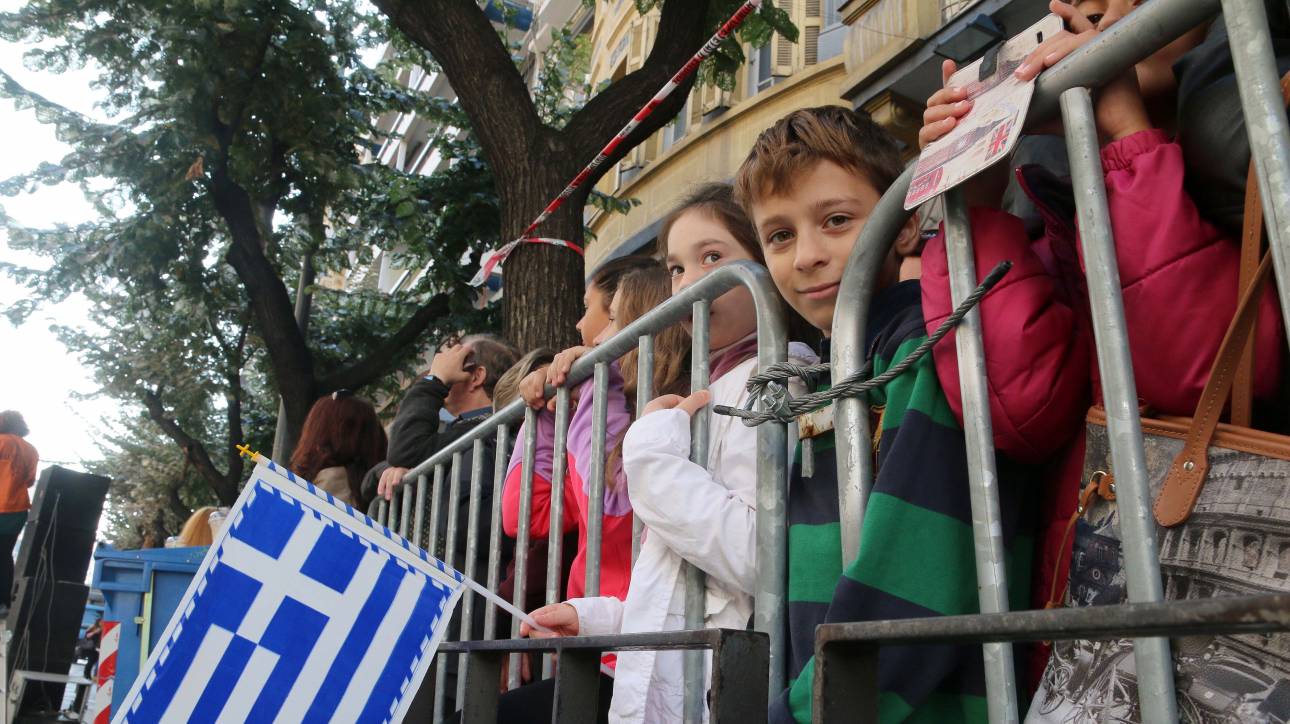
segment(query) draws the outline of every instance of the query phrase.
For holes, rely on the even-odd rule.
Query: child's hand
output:
[[[1023,62],[1016,71],[1017,78],[1029,81],[1046,68],[1053,66],[1115,23],[1123,14],[1107,12],[1096,26],[1082,13],[1073,6],[1059,0],[1050,0],[1050,10],[1064,19],[1067,29],[1041,43]],[[1131,68],[1096,92],[1096,120],[1101,138],[1113,141],[1152,127],[1141,97],[1135,70]]]
[[[529,614],[538,624],[547,628],[549,632],[539,631],[533,628],[527,623],[521,623],[519,634],[521,637],[546,638],[577,636],[579,631],[579,623],[577,610],[571,605],[566,602],[540,607]]]
[[[943,88],[929,97],[923,117],[924,123],[918,134],[919,148],[924,148],[932,142],[945,135],[957,125],[958,121],[972,109],[972,101],[967,99],[967,90],[960,87],[948,87],[949,79],[958,70],[954,61],[946,59],[942,64]]]
[[[519,386],[520,395],[528,406],[534,409],[539,409],[548,403],[545,397],[546,367],[544,366],[536,369],[524,377]]]
[[[586,346],[576,346],[567,349],[557,354],[550,365],[546,369],[546,383],[558,387],[564,384],[571,368],[576,361],[594,348]]]
[[[711,393],[706,390],[702,390],[683,398],[679,395],[674,394],[661,396],[648,403],[642,413],[642,417],[656,411],[671,409],[679,409],[685,411],[689,417],[693,417],[695,413],[708,405],[711,400]]]

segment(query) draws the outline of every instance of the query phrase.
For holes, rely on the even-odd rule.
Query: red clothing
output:
[[[1067,575],[1069,547],[1061,548],[1062,530],[1076,507],[1082,469],[1083,434],[1071,440],[1072,433],[1083,430],[1085,404],[1101,398],[1077,234],[1067,198],[1047,192],[1025,168],[1019,176],[1028,195],[1038,204],[1046,222],[1044,237],[1030,242],[1017,219],[998,211],[974,209],[971,216],[979,279],[1001,259],[1012,259],[1015,267],[981,305],[995,444],[1001,452],[1026,462],[1051,458],[1053,481],[1045,491],[1034,580],[1034,605],[1047,601],[1056,561],[1058,585]],[[1184,165],[1181,148],[1158,130],[1148,130],[1106,145],[1101,153],[1137,394],[1154,413],[1192,416],[1223,336],[1236,310],[1240,240],[1229,238],[1201,217],[1183,185]],[[1268,397],[1279,386],[1285,342],[1274,289],[1268,287],[1261,302],[1255,347],[1255,397]],[[930,241],[923,257],[923,304],[929,334],[951,311],[943,238]],[[934,350],[938,374],[954,412],[962,420],[956,355],[951,336]]]
[[[602,550],[600,595],[626,599],[630,579],[632,536],[632,514],[617,516],[605,514],[602,518]],[[569,453],[564,486],[563,532],[578,530],[578,547],[568,579],[566,599],[586,596],[585,580],[587,551],[588,501],[572,455]],[[529,532],[532,538],[547,538],[550,530],[550,480],[534,471],[533,494]],[[504,531],[513,538],[518,534],[520,493],[522,468],[518,465],[509,471],[503,492],[502,510]]]
[[[34,482],[39,461],[39,457],[35,448],[18,435],[2,434],[0,438],[0,513],[15,513],[29,510],[30,502],[27,490]]]

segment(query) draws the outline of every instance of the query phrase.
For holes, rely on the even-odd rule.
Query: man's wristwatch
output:
[[[442,384],[442,380],[433,374],[425,374],[422,379],[428,382],[440,381]]]

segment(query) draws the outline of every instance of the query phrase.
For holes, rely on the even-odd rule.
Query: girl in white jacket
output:
[[[705,627],[745,628],[752,616],[755,569],[757,431],[730,417],[712,415],[707,403],[743,406],[747,396],[745,386],[756,365],[756,319],[751,294],[739,286],[711,304],[711,389],[685,398],[668,394],[651,402],[627,433],[622,452],[631,506],[646,528],[625,601],[610,597],[577,598],[533,611],[533,618],[559,635],[590,635],[685,629],[682,561],[689,561],[707,574]],[[720,266],[738,260],[764,261],[751,225],[733,200],[728,184],[705,184],[664,221],[659,236],[676,293]],[[681,651],[619,653],[608,720],[612,722],[671,722],[681,720],[683,697]],[[703,467],[689,460],[690,418],[694,414],[711,414],[708,462]],[[816,358],[806,345],[793,344],[789,356],[801,363],[813,363]],[[542,635],[523,628],[521,635]]]

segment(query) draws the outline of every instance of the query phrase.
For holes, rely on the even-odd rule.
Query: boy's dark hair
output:
[[[802,172],[819,161],[831,161],[866,178],[880,194],[885,192],[903,171],[898,142],[890,133],[867,116],[841,106],[822,106],[793,111],[760,134],[748,156],[738,170],[735,180],[735,198],[745,210],[763,196],[783,193]]]
[[[494,334],[481,333],[470,335],[462,339],[462,343],[469,343],[474,347],[471,356],[475,364],[483,365],[486,375],[483,387],[488,397],[492,399],[496,383],[503,374],[515,364],[519,356],[518,350],[508,342]]]
[[[18,411],[10,410],[0,412],[0,434],[11,434],[20,437],[24,437],[29,433],[29,429],[23,417]]]
[[[605,262],[592,275],[588,282],[588,286],[595,286],[602,294],[604,307],[607,311],[622,277],[629,273],[657,265],[657,261],[651,257],[640,255],[630,255]]]

